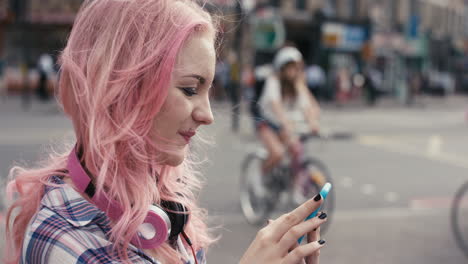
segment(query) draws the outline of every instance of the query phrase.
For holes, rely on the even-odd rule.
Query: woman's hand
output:
[[[268,264],[296,264],[300,263],[315,264],[319,264],[319,251],[324,245],[324,241],[319,239],[319,226],[326,221],[326,214],[323,213],[318,216],[306,221],[303,220],[321,205],[322,201],[320,194],[301,205],[291,212],[283,215],[277,219],[271,222],[265,227],[259,231],[256,237],[247,250],[241,260],[239,264]],[[306,234],[308,235],[308,243],[301,245],[298,244],[298,239]]]

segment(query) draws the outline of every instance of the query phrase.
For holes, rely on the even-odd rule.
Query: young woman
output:
[[[279,50],[274,59],[273,64],[275,72],[267,78],[259,100],[260,118],[257,118],[256,124],[259,137],[269,153],[268,157],[262,165],[262,169],[264,177],[280,162],[286,150],[294,156],[298,153],[300,145],[298,139],[297,132],[297,126],[300,122],[307,124],[310,132],[317,133],[319,129],[318,121],[320,113],[320,109],[315,99],[308,89],[303,68],[303,62],[301,53],[294,47],[288,46]]]
[[[87,0],[84,4],[77,17],[67,44],[60,57],[61,73],[58,90],[58,98],[65,112],[72,120],[77,142],[65,152],[53,155],[43,167],[33,169],[15,168],[11,171],[14,177],[8,186],[9,193],[16,193],[17,198],[8,211],[7,220],[7,263],[205,263],[205,249],[215,241],[205,225],[206,214],[196,203],[196,195],[199,185],[191,160],[190,145],[199,127],[214,122],[208,95],[215,71],[215,25],[212,18],[192,0]],[[318,263],[318,254],[325,241],[319,239],[319,227],[326,219],[325,214],[304,222],[305,217],[321,205],[321,196],[317,196],[290,213],[280,217],[261,230],[242,258],[241,263]],[[308,233],[308,243],[297,245],[297,238]]]

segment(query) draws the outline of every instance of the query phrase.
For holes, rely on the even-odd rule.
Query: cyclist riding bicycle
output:
[[[254,114],[256,131],[263,144],[268,152],[268,156],[262,165],[262,177],[268,177],[269,172],[279,164],[284,155],[285,151],[289,152],[292,158],[297,160],[298,155],[301,151],[301,145],[296,131],[299,124],[307,123],[310,132],[318,134],[319,128],[319,121],[320,109],[318,104],[314,97],[308,90],[304,71],[302,54],[296,48],[288,46],[280,49],[274,58],[273,62],[274,72],[267,77],[264,84],[256,106],[257,108]],[[265,191],[262,184],[258,182],[256,191],[259,196],[263,196]]]

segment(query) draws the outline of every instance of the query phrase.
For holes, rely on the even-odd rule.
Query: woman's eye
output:
[[[180,89],[183,91],[186,96],[192,96],[197,94],[197,92],[196,88],[192,87],[181,87]]]

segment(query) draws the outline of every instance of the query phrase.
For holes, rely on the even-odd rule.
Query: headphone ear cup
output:
[[[152,205],[142,225],[139,226],[138,231],[132,239],[131,243],[139,248],[146,249],[150,249],[158,247],[165,242],[168,238],[171,231],[171,222],[169,217],[167,213],[161,208],[157,206]]]
[[[189,216],[187,208],[180,203],[172,201],[161,201],[161,205],[165,210],[170,219],[171,223],[171,231],[169,237],[169,239],[174,239],[183,231],[186,224],[188,222]]]

